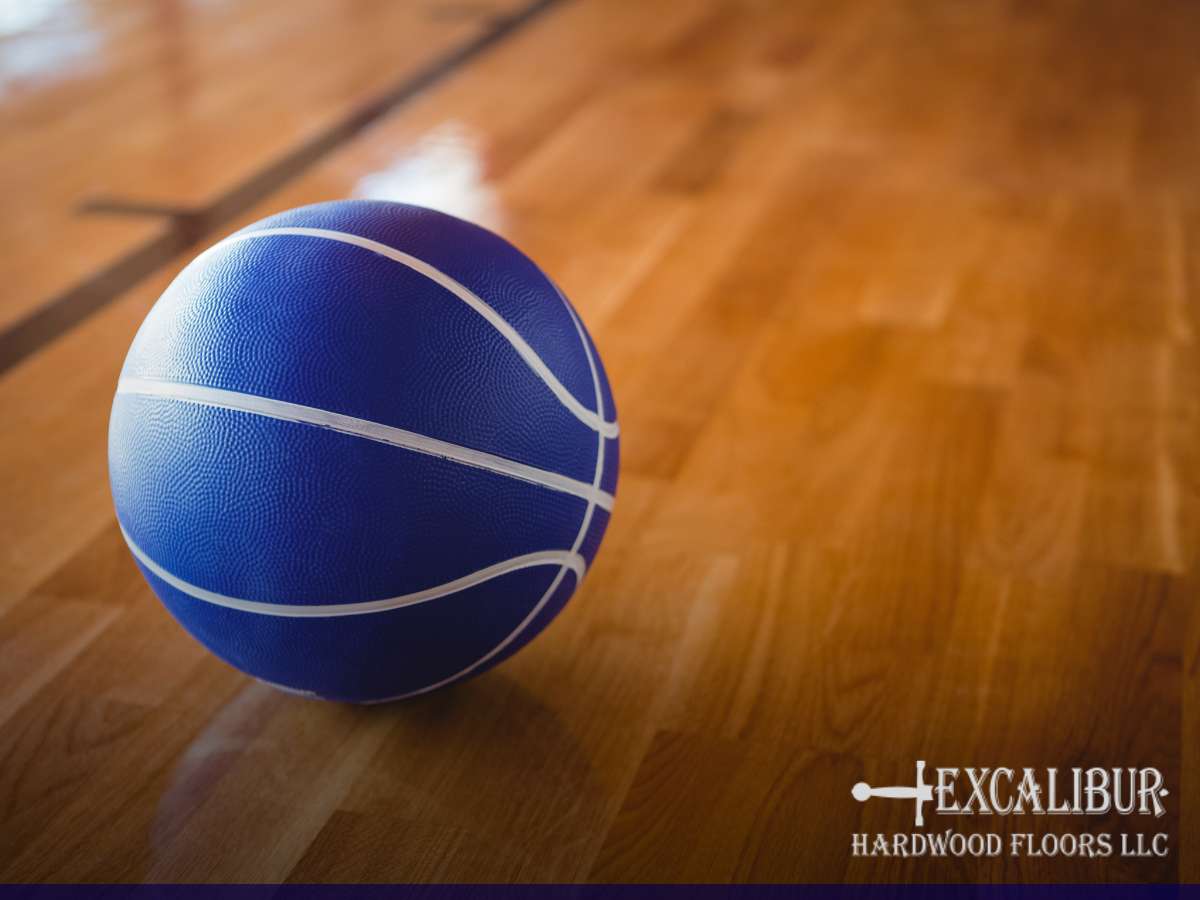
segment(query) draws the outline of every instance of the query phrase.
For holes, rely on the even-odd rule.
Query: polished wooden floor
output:
[[[9,349],[0,390],[0,881],[1200,880],[1200,577],[1200,365],[1200,6],[1143,2],[570,0],[524,8],[519,2],[75,2],[14,5],[0,22],[0,343]],[[615,387],[623,431],[623,472],[614,522],[587,584],[552,628],[519,656],[478,680],[398,706],[356,709],[305,701],[261,686],[211,658],[171,620],[139,577],[118,535],[106,483],[105,428],[118,368],[135,328],[165,284],[200,248],[261,215],[308,202],[356,195],[412,200],[482,222],[518,243],[563,285],[595,334]],[[911,784],[916,758],[935,766],[1158,766],[1171,790],[1164,819],[933,819],[969,831],[1168,831],[1167,859],[863,859],[850,856],[851,833],[912,830],[911,803],[850,798],[853,783]]]

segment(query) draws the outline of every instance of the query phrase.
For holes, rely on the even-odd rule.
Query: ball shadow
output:
[[[316,837],[296,835],[306,848],[289,879],[317,881],[411,881],[451,877],[461,880],[572,878],[569,836],[584,836],[605,807],[604,793],[580,744],[555,711],[502,669],[422,697],[376,706],[348,706],[290,695],[251,681],[211,718],[177,759],[158,802],[149,837],[151,850],[163,875],[174,869],[174,861],[201,851],[219,812],[239,803],[251,830],[261,827],[263,834],[244,833],[243,840],[288,840],[278,832],[293,820],[324,821]],[[285,873],[238,871],[238,876],[279,878]],[[278,819],[279,805],[295,808],[295,817]],[[255,806],[266,812],[259,826]]]

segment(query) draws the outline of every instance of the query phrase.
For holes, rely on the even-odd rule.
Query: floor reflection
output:
[[[501,209],[495,192],[484,180],[483,150],[479,137],[461,123],[452,121],[444,124],[426,134],[412,147],[397,156],[385,167],[361,178],[354,187],[353,196],[410,203],[442,211],[494,229],[501,227]]]
[[[77,69],[88,64],[100,50],[102,40],[107,37],[103,29],[91,21],[92,10],[89,5],[72,0],[0,0],[0,97],[17,90],[34,87],[35,82],[60,81],[77,74]]]
[[[211,721],[180,758],[158,803],[150,837],[154,858],[151,880],[194,879],[263,880],[419,880],[437,877],[442,854],[428,851],[452,835],[461,869],[464,844],[479,878],[571,876],[571,849],[560,836],[594,833],[588,824],[603,816],[605,797],[588,758],[556,712],[503,672],[497,672],[415,700],[376,707],[357,707],[306,700],[250,681]]]

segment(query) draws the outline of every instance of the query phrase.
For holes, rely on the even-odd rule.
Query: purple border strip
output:
[[[1200,897],[1200,885],[946,885],[942,884],[878,885],[44,885],[9,885],[0,885],[0,900],[203,900],[226,897],[232,900],[388,900],[395,898],[419,898],[423,900],[469,900],[476,897],[491,900],[604,900],[611,898],[665,898],[669,900],[724,900],[783,900],[817,898],[832,900],[857,900],[861,898],[914,898],[990,900],[1049,898],[1057,900],[1120,900]]]

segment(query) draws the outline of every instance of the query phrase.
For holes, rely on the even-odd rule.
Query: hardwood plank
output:
[[[845,844],[857,812],[833,786],[856,779],[859,766],[851,757],[827,757],[782,745],[761,747],[740,742],[659,732],[638,770],[638,774],[590,876],[598,881],[762,882],[841,881],[846,869]],[[816,818],[806,813],[821,806],[830,812]]]

